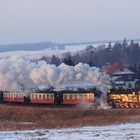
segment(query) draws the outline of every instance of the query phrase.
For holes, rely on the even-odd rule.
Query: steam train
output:
[[[92,104],[96,104],[96,99],[100,98],[101,94],[101,92],[96,89],[89,90],[85,90],[81,89],[83,90],[73,91],[75,90],[71,90],[53,91],[55,90],[41,91],[31,92],[26,96],[21,92],[5,91],[1,91],[0,94],[0,103],[11,103],[32,104],[32,105],[36,104],[55,105],[57,106],[62,105],[73,105]],[[108,90],[106,100],[107,104],[113,108],[140,108],[140,81],[138,84],[137,82],[135,89],[126,89],[118,88],[120,89],[113,88]]]
[[[42,91],[32,92],[27,96],[23,95],[25,94],[21,92],[5,91],[1,91],[0,94],[0,103],[14,103],[31,104],[38,104],[55,105],[78,105],[86,103],[94,103],[95,101],[95,95],[93,91],[92,92],[82,91],[78,92],[80,91]]]
[[[140,81],[139,81],[135,83],[135,89],[125,89],[121,88],[115,89],[117,88],[113,88],[109,90],[108,89],[107,98],[108,105],[112,106],[114,108],[140,108]]]

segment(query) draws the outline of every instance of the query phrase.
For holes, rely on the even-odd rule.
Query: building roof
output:
[[[124,70],[120,70],[120,69],[115,71],[113,74],[114,75],[131,75],[136,74],[130,70],[126,68],[122,69]]]
[[[122,65],[118,63],[115,63],[111,65],[106,72],[107,74],[112,75],[113,75],[113,74],[117,69],[121,69],[123,66]]]

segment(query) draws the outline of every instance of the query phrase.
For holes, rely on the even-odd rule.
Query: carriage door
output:
[[[56,92],[55,95],[55,104],[57,105],[61,105],[63,102],[63,94],[60,92]]]
[[[4,102],[3,101],[3,93],[4,92],[0,91],[0,103]]]

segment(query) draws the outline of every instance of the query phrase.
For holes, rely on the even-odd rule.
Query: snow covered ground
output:
[[[16,131],[7,132],[9,131],[3,132],[5,131],[0,132],[0,140],[139,140],[140,138],[140,123],[136,123],[138,124],[126,124],[118,125],[102,126],[84,127],[80,128],[76,128],[60,129],[47,129],[42,130]]]
[[[21,51],[16,50],[18,51],[14,51],[4,52],[0,53],[0,58],[7,58],[13,56],[11,55],[22,56],[27,57],[31,59],[37,59],[43,56],[45,56],[52,57],[50,56],[55,55],[61,57],[62,54],[68,52],[74,53],[78,51],[80,51],[84,49],[88,46],[88,44],[86,45],[77,45],[65,46],[65,50],[60,50],[56,49],[56,50],[51,49],[47,49],[38,51],[23,51],[19,50]],[[94,44],[93,46],[97,47],[97,46],[101,44]]]
[[[64,50],[55,50],[45,49],[47,50],[35,51],[20,51],[6,52],[0,53],[0,58],[8,58],[14,55],[19,56],[27,57],[33,59],[37,59],[43,56],[46,56],[51,57],[53,55],[60,56],[62,56],[60,55],[68,51]]]

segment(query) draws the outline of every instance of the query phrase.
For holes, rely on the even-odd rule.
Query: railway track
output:
[[[103,111],[108,110],[115,110],[113,111],[118,110],[123,110],[121,111],[127,110],[131,110],[129,111],[134,110],[140,110],[140,108],[111,108],[109,107],[105,109],[103,108],[98,108],[94,106],[89,107],[83,106],[77,105],[79,106],[75,105],[63,105],[55,106],[57,105],[52,105],[48,104],[50,105],[42,104],[28,104],[27,106],[27,104],[11,103],[2,103],[4,104],[0,104],[0,106],[8,106],[13,107],[11,106],[16,107],[31,108],[37,108],[41,109],[45,108],[43,109],[54,110],[105,110]]]
[[[51,110],[51,109],[56,110],[71,109],[84,109],[86,108],[82,107],[74,105],[58,105],[60,106],[53,105],[49,105],[43,104],[45,105],[41,104],[30,104],[30,105],[15,103],[2,103],[4,104],[0,104],[2,106],[9,106],[18,107],[33,108],[45,108]]]

